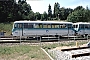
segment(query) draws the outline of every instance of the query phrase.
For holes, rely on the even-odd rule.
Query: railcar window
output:
[[[73,25],[73,28],[78,28],[78,25]]]
[[[40,22],[39,24],[35,24],[35,27],[33,28],[42,28],[42,24]]]
[[[63,28],[63,24],[60,24],[60,28]]]
[[[55,28],[55,25],[53,24],[50,25],[52,26],[50,27]]]
[[[24,23],[24,28],[33,28],[33,24],[29,23]]]
[[[17,28],[23,28],[23,24],[22,23],[18,23],[17,26]]]
[[[81,27],[79,28],[84,28],[84,25],[82,24],[78,25]]]
[[[78,25],[76,25],[76,28],[78,28]]]
[[[33,24],[29,23],[28,24],[28,28],[33,28]]]
[[[68,28],[72,28],[72,25],[70,24],[68,24]]]
[[[60,24],[60,28],[67,28],[67,25],[65,24]]]
[[[39,24],[35,24],[34,28],[39,28]]]
[[[43,28],[51,28],[51,24],[43,24]]]
[[[85,25],[85,28],[90,28],[90,24],[86,24],[88,25]]]
[[[59,28],[60,25],[58,24],[51,24],[51,27],[54,28]]]
[[[76,25],[73,25],[73,28],[76,28]]]
[[[14,27],[15,28],[17,28],[17,24],[15,22]]]
[[[51,24],[48,24],[48,28],[51,28]]]
[[[24,23],[24,28],[28,28],[28,23]]]
[[[88,25],[85,25],[85,28],[88,28]]]
[[[39,26],[39,28],[42,28],[42,23],[40,23]]]
[[[54,28],[59,28],[59,24],[58,24],[54,26],[56,27]]]
[[[43,24],[43,28],[48,28],[48,25],[47,24]]]
[[[90,25],[88,25],[89,30],[90,29]]]

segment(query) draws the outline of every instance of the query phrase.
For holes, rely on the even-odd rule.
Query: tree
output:
[[[33,11],[30,11],[28,16],[27,16],[29,21],[30,20],[32,20],[30,21],[35,20],[35,16]]]
[[[54,4],[54,14],[53,12],[54,16],[54,17],[58,17],[58,14],[60,14],[60,4],[58,2]]]
[[[41,21],[45,20],[44,19],[44,15],[42,13],[41,15]]]
[[[51,5],[49,3],[48,10],[48,17],[52,17],[52,12]]]
[[[73,9],[69,8],[66,8],[65,10],[65,14],[64,18],[66,19],[63,20],[66,20],[69,14],[73,12]]]
[[[47,20],[48,15],[47,14],[45,10],[43,14],[44,16],[44,20]]]
[[[22,0],[19,0],[18,3],[18,14],[19,14],[21,18],[19,19],[29,19],[29,16],[27,15],[30,15],[31,11],[32,10],[30,5],[28,4],[27,4],[26,0],[20,1]],[[31,19],[31,18],[30,17],[30,19]]]
[[[89,11],[85,9],[84,10],[82,9],[78,10],[77,10],[73,12],[70,14],[69,15],[67,19],[68,21],[73,22],[86,22],[90,21],[90,14],[89,13],[90,11]]]
[[[8,22],[13,21],[15,16],[17,16],[13,13],[17,11],[13,10],[15,9],[16,1],[12,0],[8,0],[10,1],[0,1],[0,11],[1,9],[0,14],[0,22]]]
[[[78,10],[82,10],[80,9],[84,10],[83,6],[77,6],[74,10],[74,11]]]
[[[44,21],[42,20],[47,20],[48,15],[47,14],[45,10],[43,14],[41,14],[41,20]]]
[[[61,20],[65,20],[65,14],[66,16],[65,12],[65,8],[63,7],[61,8],[60,9],[60,15],[59,15]]]
[[[36,12],[35,15],[35,20],[40,20],[41,18],[41,14],[38,12]]]
[[[31,10],[31,6],[28,4],[27,4],[26,0],[18,0],[18,3],[16,3],[16,0],[9,0],[5,1],[5,0],[4,1],[0,1],[0,22],[9,22],[17,20],[25,19],[29,19],[29,17],[28,16]]]
[[[71,13],[72,13],[73,9],[69,8],[65,8],[64,7],[60,8],[60,15],[59,16],[61,20],[66,20],[68,15]]]

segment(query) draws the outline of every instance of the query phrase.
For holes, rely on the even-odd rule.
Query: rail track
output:
[[[9,42],[14,43],[27,42],[37,42],[35,43],[40,42],[55,42],[62,41],[66,41],[79,40],[88,40],[90,38],[86,39],[88,38],[83,38],[74,36],[66,37],[68,36],[62,37],[32,37],[28,38],[24,37],[20,37],[6,36],[2,36],[4,37],[0,37],[0,43],[11,43]]]

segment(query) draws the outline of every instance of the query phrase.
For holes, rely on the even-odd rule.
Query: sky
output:
[[[51,8],[53,12],[55,2],[58,2],[60,4],[60,8],[63,7],[68,8],[72,8],[73,9],[77,7],[78,6],[84,6],[82,7],[86,8],[86,6],[90,7],[90,0],[26,0],[27,3],[30,4],[31,8],[33,11],[34,12],[38,12],[42,14],[44,11],[48,12],[48,7],[50,3],[51,7]]]

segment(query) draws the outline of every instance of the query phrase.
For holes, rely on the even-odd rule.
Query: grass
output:
[[[50,43],[46,44],[43,45],[43,44],[40,46],[31,46],[26,44],[24,45],[20,44],[22,45],[0,45],[0,59],[3,60],[50,60],[50,58],[39,48],[41,47],[45,49],[47,52],[49,48],[50,49],[53,49],[57,47],[68,46],[75,46],[75,41],[70,41],[72,42],[68,42],[54,43],[50,44],[52,43],[48,44]],[[88,41],[78,41],[78,45],[86,44]]]
[[[14,22],[9,22],[11,23],[0,23],[0,32],[6,32],[5,35],[10,35],[12,31],[13,23]]]
[[[50,60],[48,56],[41,50],[39,46],[35,46],[23,45],[20,45],[16,46],[0,46],[0,59],[3,60]]]
[[[56,43],[46,45],[42,46],[44,49],[48,50],[49,49],[53,49],[57,47],[70,46],[76,46],[76,42],[74,41],[70,42],[68,42]],[[86,41],[78,41],[77,40],[78,46],[88,43],[87,39]]]

